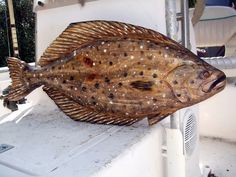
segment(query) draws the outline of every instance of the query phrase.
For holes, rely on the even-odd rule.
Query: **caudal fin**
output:
[[[8,94],[5,99],[6,99],[10,101],[18,101],[25,97],[26,95],[30,93],[31,90],[30,89],[29,84],[24,76],[24,74],[27,70],[31,70],[30,69],[29,65],[22,61],[16,58],[12,57],[11,57],[7,60],[10,76],[10,77],[12,80],[12,84],[10,87],[9,93]]]

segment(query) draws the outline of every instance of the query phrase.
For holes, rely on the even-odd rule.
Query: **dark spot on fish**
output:
[[[181,97],[181,94],[177,93],[176,95],[177,97]]]
[[[93,65],[93,63],[92,59],[88,58],[89,57],[84,57],[83,60],[84,63],[90,67],[94,66]]]
[[[146,57],[150,60],[152,60],[153,56],[151,55],[150,55]]]
[[[115,57],[118,55],[115,53],[111,54]]]
[[[90,98],[93,100],[95,100],[95,97],[93,96]]]
[[[140,51],[140,54],[143,55],[144,55],[144,51]]]
[[[123,85],[120,81],[120,83],[118,83],[119,87],[121,87]]]
[[[59,66],[58,69],[61,70],[61,66]]]
[[[63,80],[63,84],[67,83],[66,82],[66,80]]]
[[[149,70],[151,70],[150,66],[148,69]]]
[[[88,75],[88,80],[90,80],[90,81],[95,79],[96,75],[97,74],[92,74]]]
[[[125,37],[122,39],[126,40],[129,38]]]
[[[99,61],[99,65],[100,64],[103,62]]]
[[[142,63],[140,62],[136,63],[139,65]]]
[[[121,46],[122,45],[118,44],[118,48],[121,48]]]
[[[190,83],[193,84],[195,83],[194,80],[191,80]]]
[[[53,67],[50,69],[54,70],[55,68],[55,66],[51,66]]]
[[[98,104],[94,101],[91,103],[94,105]]]
[[[153,98],[153,102],[157,102],[157,99],[155,98]]]
[[[151,76],[153,76],[153,78],[157,78],[157,74],[155,73]]]
[[[171,82],[175,85],[179,83],[175,80]]]
[[[148,48],[152,48],[150,49],[154,48],[154,44],[153,43],[149,43],[148,46]]]
[[[115,94],[111,93],[107,96],[111,99],[114,99],[114,95]]]
[[[97,89],[99,89],[99,83],[95,83],[94,87]]]
[[[70,76],[70,78],[69,78],[71,81],[74,80],[74,76]]]
[[[162,82],[164,81],[160,80],[160,84],[164,83]]]
[[[107,77],[105,77],[105,81],[106,83],[110,83],[110,79]]]
[[[113,62],[110,61],[109,64],[111,67],[113,64]]]
[[[124,54],[125,57],[128,56],[128,55],[125,51]]]
[[[122,75],[125,77],[127,77],[128,73],[126,72]]]
[[[88,89],[87,88],[83,86],[82,89],[83,93],[84,92]]]
[[[142,76],[144,74],[142,70],[139,74],[140,75]]]
[[[74,87],[72,86],[70,86],[71,91]]]
[[[151,81],[143,81],[137,80],[139,81],[135,81],[130,84],[133,88],[138,89],[144,91],[148,91],[152,90],[152,87],[154,83]]]
[[[163,53],[160,51],[158,51],[159,55],[161,55]]]

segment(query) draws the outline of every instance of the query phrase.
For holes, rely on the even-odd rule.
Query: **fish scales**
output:
[[[148,70],[147,66],[158,66],[158,64],[150,58],[150,56],[159,58],[163,57],[156,49],[162,50],[158,46],[149,41],[147,42],[140,40],[134,41],[130,41],[126,39],[126,41],[115,41],[105,42],[103,41],[96,45],[86,47],[80,50],[80,52],[74,57],[69,60],[65,63],[63,62],[55,68],[55,72],[58,73],[58,77],[63,76],[58,82],[61,84],[55,83],[55,87],[61,86],[66,91],[72,92],[73,97],[80,96],[83,101],[82,102],[92,107],[106,106],[107,111],[112,111],[116,106],[116,112],[124,112],[124,108],[126,109],[125,114],[129,113],[130,114],[134,112],[144,114],[149,107],[147,104],[151,104],[151,98],[155,100],[158,95],[153,95],[148,92],[146,97],[141,96],[139,97],[135,96],[139,91],[139,89],[133,89],[131,83],[137,80],[145,79],[154,83],[152,89],[157,90],[160,84],[158,83],[162,78],[153,78],[154,71],[155,69],[158,76],[162,68],[154,67],[150,70]],[[78,81],[74,82],[71,78],[72,71],[82,71],[74,75],[82,80],[78,85]],[[49,73],[45,79],[46,79],[47,84],[51,83],[51,79],[46,78],[52,78]],[[104,89],[96,89],[94,85],[97,83]],[[78,66],[74,70],[71,68],[73,64],[75,68],[75,60]],[[167,104],[168,100],[167,101],[168,94],[166,94],[166,98],[163,104]],[[136,68],[132,66],[140,61]],[[163,62],[163,65],[168,65],[168,62]],[[149,44],[153,44],[150,51]],[[161,62],[160,65],[163,69],[168,67],[162,67]],[[54,70],[49,67],[50,72]],[[53,77],[57,76],[52,72]],[[163,54],[168,52],[163,50]],[[120,82],[123,86],[118,86]],[[108,78],[109,82],[105,80]]]
[[[41,68],[32,70],[27,65],[12,58],[8,63],[13,81],[12,85],[13,89],[6,99],[13,100],[17,100],[21,97],[27,95],[29,91],[41,85],[45,86],[44,90],[67,115],[73,119],[95,123],[117,124],[120,125],[133,123],[145,117],[150,118],[149,123],[154,124],[175,111],[184,107],[192,105],[206,99],[222,90],[225,85],[225,77],[224,73],[206,63],[189,51],[175,42],[158,33],[148,29],[118,22],[98,21],[84,22],[70,25],[66,31],[47,49],[41,59]],[[23,72],[19,69],[15,72],[11,71],[15,63],[20,64],[20,68],[23,68]],[[13,74],[20,74],[23,79],[13,78]],[[22,91],[18,91],[19,86],[23,89]],[[64,40],[66,47],[62,48]],[[18,92],[14,94],[14,87]]]

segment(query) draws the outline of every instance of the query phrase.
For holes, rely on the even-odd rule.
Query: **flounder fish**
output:
[[[67,115],[74,120],[95,123],[121,125],[129,125],[142,119],[147,117],[150,125],[156,123],[177,110],[200,102],[214,95],[219,92],[225,87],[226,81],[226,77],[223,72],[206,63],[190,51],[181,45],[165,36],[155,31],[142,27],[124,23],[111,21],[89,21],[70,24],[54,42],[49,46],[41,57],[38,63],[41,68],[33,68],[16,58],[8,58],[8,65],[12,82],[11,88],[9,93],[5,98],[6,100],[17,101],[23,98],[33,90],[43,84],[43,89],[61,110]]]

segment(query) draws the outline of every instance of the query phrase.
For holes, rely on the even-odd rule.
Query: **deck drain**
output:
[[[14,146],[6,144],[0,144],[0,153],[2,153],[7,151],[13,148],[14,148]]]

